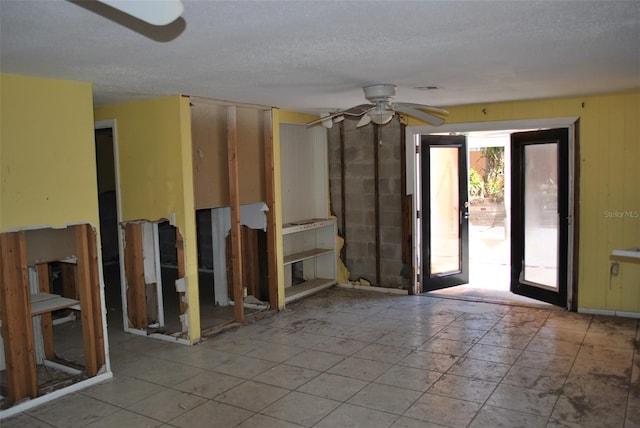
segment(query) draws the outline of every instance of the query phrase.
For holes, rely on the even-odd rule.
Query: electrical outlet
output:
[[[614,277],[619,275],[619,263],[617,262],[612,262],[610,268],[610,276]]]

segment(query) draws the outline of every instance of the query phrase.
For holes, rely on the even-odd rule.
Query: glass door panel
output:
[[[557,291],[558,283],[558,238],[559,228],[557,207],[558,157],[557,142],[524,146],[524,152],[525,167],[524,190],[525,209],[524,216],[524,253],[523,280],[535,286],[547,287]]]
[[[460,180],[458,166],[459,162],[458,149],[450,147],[430,147],[430,204],[431,208],[429,217],[431,232],[431,258],[430,275],[436,275],[460,271],[460,227],[459,184]]]

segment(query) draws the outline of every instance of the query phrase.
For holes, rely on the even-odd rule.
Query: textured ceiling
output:
[[[181,19],[161,29],[145,24],[91,1],[41,0],[0,0],[0,62],[1,72],[93,82],[96,105],[167,94],[183,94],[280,107],[287,110],[317,112],[345,108],[364,102],[361,86],[388,82],[398,86],[397,100],[443,106],[498,101],[592,94],[640,89],[640,1],[322,1],[205,1],[183,0],[185,10]],[[415,87],[438,86],[437,90],[423,91]]]

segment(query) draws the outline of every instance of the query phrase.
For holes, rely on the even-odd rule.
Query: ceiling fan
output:
[[[181,0],[98,0],[98,1],[118,10],[155,26],[164,26],[178,19],[183,12],[184,8]]]
[[[446,110],[436,107],[413,103],[393,102],[390,100],[396,96],[396,86],[389,84],[378,84],[364,87],[365,98],[371,102],[371,104],[363,104],[328,114],[325,115],[319,119],[307,123],[307,127],[322,123],[326,127],[330,128],[334,122],[340,122],[346,117],[362,117],[356,126],[357,127],[365,126],[371,122],[381,125],[388,123],[393,117],[395,113],[402,113],[415,118],[432,125],[438,126],[444,123],[444,119],[438,116],[445,116],[449,114]]]

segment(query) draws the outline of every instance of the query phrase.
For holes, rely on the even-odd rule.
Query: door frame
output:
[[[569,141],[570,145],[569,162],[569,208],[570,218],[569,222],[568,271],[567,307],[571,310],[577,310],[578,234],[578,165],[578,139],[577,132],[579,117],[575,116],[564,117],[483,122],[466,122],[437,126],[406,126],[406,194],[411,195],[414,211],[420,206],[420,187],[418,173],[420,167],[416,155],[416,148],[420,141],[421,135],[444,133],[482,131],[547,129],[556,128],[569,128]],[[412,243],[415,250],[413,256],[413,263],[415,274],[411,281],[412,290],[415,294],[422,292],[420,281],[422,273],[422,264],[420,250],[422,243],[420,238],[421,230],[420,218],[413,214],[412,219]]]
[[[458,253],[459,271],[449,272],[432,275],[433,259],[433,250],[433,240],[434,232],[431,224],[426,221],[422,222],[422,258],[424,262],[420,270],[424,281],[421,285],[422,291],[431,291],[468,283],[469,277],[469,211],[468,182],[467,178],[469,162],[467,155],[468,148],[466,136],[462,135],[433,135],[431,142],[428,134],[421,137],[420,156],[423,163],[429,162],[428,166],[422,166],[421,171],[423,172],[421,181],[422,187],[420,197],[428,195],[429,200],[422,200],[420,208],[421,218],[426,218],[426,212],[433,212],[431,188],[431,180],[427,178],[425,172],[432,172],[431,148],[456,148],[458,155],[458,198],[459,202],[458,211],[459,224],[458,235]],[[424,188],[428,186],[429,190]],[[461,174],[465,175],[464,179]]]
[[[117,123],[115,119],[109,119],[94,122],[94,130],[105,129],[112,129],[112,142],[114,162],[114,167],[116,199],[116,213],[118,228],[118,253],[121,289],[122,311],[124,331],[128,332],[128,322],[126,296],[126,281],[124,251],[124,232],[120,227],[122,220],[121,191],[118,138],[117,127]],[[99,266],[101,277],[103,277],[102,265],[100,262]],[[98,239],[101,239],[98,233]],[[94,148],[96,143],[94,142]]]

